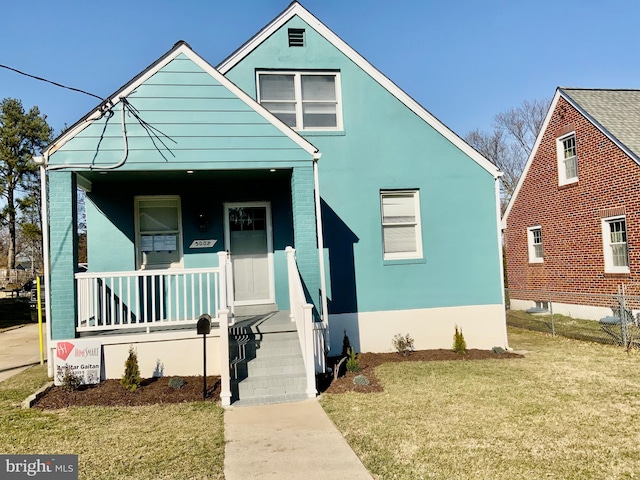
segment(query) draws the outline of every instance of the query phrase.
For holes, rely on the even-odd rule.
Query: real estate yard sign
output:
[[[80,378],[82,384],[96,384],[100,382],[101,362],[101,345],[100,341],[94,340],[89,340],[74,339],[70,340],[56,342],[55,369],[55,376],[54,381],[56,386],[62,385],[66,369],[69,368],[72,373]]]

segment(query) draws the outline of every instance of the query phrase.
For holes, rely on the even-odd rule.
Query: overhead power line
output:
[[[37,80],[46,82],[62,88],[63,88],[81,93],[100,99],[102,101],[106,100],[99,96],[81,89],[76,88],[67,86],[47,79],[26,73],[14,68],[1,64],[0,63],[0,67]]]

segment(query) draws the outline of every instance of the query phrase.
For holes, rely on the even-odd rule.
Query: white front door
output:
[[[245,305],[271,303],[275,303],[273,281],[273,253],[270,203],[266,202],[252,202],[248,203],[225,203],[225,248],[229,251],[233,270],[235,305]]]

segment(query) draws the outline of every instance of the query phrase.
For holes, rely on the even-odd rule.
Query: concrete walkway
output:
[[[226,480],[269,479],[340,480],[373,479],[369,473],[327,416],[316,399],[311,399],[300,402],[246,407],[231,407],[226,410],[224,416],[226,446],[224,474]]]
[[[30,366],[40,363],[40,353],[39,344],[38,323],[27,324],[18,328],[5,331],[0,333],[0,382],[24,370]],[[43,324],[43,343],[46,353],[46,339],[45,324]]]

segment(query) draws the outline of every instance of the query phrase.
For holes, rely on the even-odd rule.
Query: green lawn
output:
[[[374,477],[381,479],[587,479],[640,478],[640,435],[637,428],[640,415],[640,352],[632,351],[628,355],[623,348],[573,340],[519,329],[509,328],[510,347],[529,351],[524,359],[433,363],[426,362],[386,364],[376,370],[386,390],[378,394],[323,395],[322,405]]]
[[[45,367],[35,367],[0,383],[0,452],[7,454],[79,454],[79,479],[223,479],[224,442],[223,409],[216,404],[200,402],[188,404],[109,408],[100,407],[70,408],[44,413],[36,409],[24,410],[17,406],[47,380]]]

